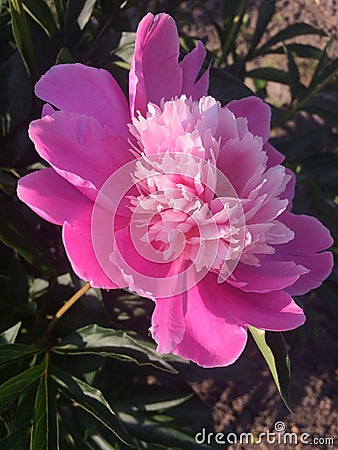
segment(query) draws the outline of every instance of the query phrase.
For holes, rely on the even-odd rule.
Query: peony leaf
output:
[[[269,40],[261,47],[252,53],[252,56],[256,56],[261,55],[268,53],[269,49],[276,44],[299,35],[308,35],[315,34],[321,36],[325,36],[325,33],[321,30],[315,28],[305,23],[297,23],[293,24],[279,32]]]
[[[47,374],[47,359],[45,359],[45,366],[46,370],[44,375],[40,380],[36,395],[35,401],[33,421],[31,432],[30,450],[59,450],[59,445],[58,426],[56,406],[56,396],[55,381]]]
[[[36,347],[32,345],[19,344],[15,344],[1,345],[0,348],[0,366],[6,365],[15,361],[27,358],[37,354],[42,351]]]
[[[249,329],[258,347],[267,363],[274,380],[277,388],[287,408],[291,411],[290,402],[290,362],[284,339],[281,333],[264,331],[255,328],[249,325]]]
[[[251,41],[250,51],[249,55],[256,47],[258,43],[259,43],[268,23],[273,15],[275,11],[275,1],[263,1],[259,8],[259,13],[258,17],[255,31]]]
[[[53,351],[60,354],[69,355],[85,355],[91,354],[131,361],[141,365],[151,365],[157,368],[173,373],[178,372],[166,361],[167,357],[162,357],[156,352],[153,344],[141,339],[135,334],[128,332],[101,327],[97,325],[88,325],[76,331],[64,339],[61,345],[53,347]],[[171,360],[181,361],[181,358],[170,357]]]
[[[38,380],[43,376],[44,370],[44,364],[40,364],[37,366],[35,366],[13,377],[4,383],[0,387],[0,411],[6,407],[19,397],[21,393],[27,390]]]
[[[123,442],[128,445],[134,445],[135,443],[126,430],[115,411],[112,409],[100,390],[69,374],[56,368],[51,375],[55,381],[59,390],[67,397],[77,403],[77,405],[89,413]]]
[[[263,80],[267,81],[271,81],[283,84],[289,85],[289,76],[288,72],[278,69],[270,67],[263,67],[265,68],[260,68],[251,70],[246,73],[246,76],[251,78]]]

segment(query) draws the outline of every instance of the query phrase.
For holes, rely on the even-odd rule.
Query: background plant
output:
[[[18,177],[43,166],[27,136],[27,123],[39,116],[42,104],[33,95],[34,82],[52,65],[69,62],[79,62],[105,68],[111,72],[125,90],[136,25],[146,12],[166,11],[174,16],[179,25],[182,38],[182,55],[194,46],[194,35],[185,33],[186,26],[194,22],[196,8],[204,8],[206,1],[156,1],[84,0],[74,1],[13,0],[0,2],[0,308],[0,449],[42,449],[197,448],[193,437],[203,426],[212,429],[211,413],[193,393],[191,383],[206,376],[204,371],[176,357],[160,357],[147,334],[152,302],[120,291],[101,292],[84,285],[72,272],[63,249],[59,229],[40,219],[15,197]],[[219,36],[220,47],[207,56],[212,66],[210,93],[223,102],[253,94],[242,82],[251,77],[257,95],[266,98],[266,82],[273,81],[289,86],[291,102],[281,107],[273,106],[274,143],[287,155],[287,164],[296,171],[299,184],[295,205],[295,210],[319,216],[328,227],[335,228],[334,215],[338,202],[336,114],[337,100],[337,61],[329,58],[330,42],[324,50],[308,45],[288,43],[289,38],[306,34],[324,35],[322,31],[305,24],[292,25],[264,42],[264,32],[275,11],[275,1],[259,1],[258,21],[248,40],[247,17],[249,2],[229,0],[224,5],[223,17],[209,17]],[[252,329],[252,334],[268,364],[284,401],[289,404],[289,362],[282,336]],[[249,63],[267,54],[285,56],[286,70],[267,67],[248,69]],[[306,87],[301,79],[298,60],[301,55],[315,63],[310,81]],[[326,298],[336,302],[334,291],[337,287],[338,277],[335,271],[322,290]],[[69,312],[64,307],[76,292],[80,293]],[[248,46],[241,45],[244,38],[251,42]]]

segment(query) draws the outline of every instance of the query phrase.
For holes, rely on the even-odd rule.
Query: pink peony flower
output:
[[[51,167],[27,175],[19,181],[18,196],[43,218],[63,227],[63,242],[74,271],[93,286],[109,289],[126,288],[155,301],[151,332],[160,353],[172,352],[206,367],[222,366],[234,363],[246,345],[248,324],[265,330],[283,331],[298,327],[306,319],[290,295],[301,295],[320,285],[332,269],[332,254],[321,251],[333,244],[329,232],[316,218],[290,212],[295,182],[294,174],[281,165],[284,157],[269,144],[270,108],[255,96],[234,101],[223,107],[208,94],[208,70],[197,80],[206,52],[201,42],[179,63],[179,38],[173,18],[165,14],[154,16],[148,14],[139,25],[129,81],[129,105],[120,88],[107,71],[78,64],[68,64],[52,67],[36,84],[36,95],[46,102],[42,118],[31,123],[29,133],[38,153]]]

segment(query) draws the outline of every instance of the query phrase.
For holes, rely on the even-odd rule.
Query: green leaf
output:
[[[135,443],[126,430],[115,411],[113,411],[106,399],[104,397],[100,390],[89,385],[83,381],[58,369],[55,369],[51,375],[57,384],[60,391],[66,396],[75,402],[83,409],[93,416],[116,436],[125,444],[133,446]]]
[[[319,48],[309,45],[295,43],[293,44],[288,44],[288,46],[289,50],[297,56],[299,57],[306,58],[318,59],[322,56],[322,52]],[[268,51],[268,53],[273,54],[283,54],[285,53],[284,46],[280,46],[275,48]]]
[[[58,32],[57,26],[50,9],[45,1],[27,0],[23,0],[24,9],[30,16],[44,31],[49,37],[53,35]]]
[[[29,387],[35,383],[44,373],[44,365],[40,364],[31,368],[8,380],[0,386],[0,410],[5,408],[17,398],[19,397],[21,393],[29,389]]]
[[[28,25],[22,2],[21,0],[9,0],[12,28],[14,38],[18,49],[29,73],[35,81],[38,77],[38,73],[35,56],[33,44],[32,42]]]
[[[270,0],[261,2],[259,9],[259,13],[258,17],[255,31],[251,41],[250,51],[249,54],[255,49],[257,45],[260,41],[263,34],[266,29],[266,27],[269,22],[275,11],[275,6],[276,0]]]
[[[150,415],[138,413],[133,414],[129,414],[122,412],[120,415],[128,430],[137,438],[143,441],[163,446],[165,448],[176,448],[188,450],[195,450],[197,447],[195,438],[177,427],[156,420]],[[202,444],[198,445],[198,449],[203,449],[210,448]],[[173,420],[166,416],[161,416],[162,420],[166,418]]]
[[[35,402],[33,424],[31,434],[30,450],[59,450],[59,445],[58,426],[56,406],[56,392],[54,380],[46,373],[40,380],[36,395]]]
[[[76,331],[64,339],[62,344],[53,348],[54,352],[63,354],[76,355],[95,354],[104,357],[109,357],[127,360],[134,362],[140,365],[152,365],[158,368],[166,370],[173,373],[178,373],[161,355],[157,353],[152,343],[142,340],[136,335],[124,331],[105,328],[99,326],[95,324],[86,326]]]
[[[288,65],[289,78],[290,82],[291,98],[293,102],[297,97],[299,97],[302,91],[302,86],[300,82],[300,78],[298,68],[295,61],[292,53],[288,46],[285,46],[285,50],[287,55]]]
[[[32,345],[28,345],[16,343],[17,344],[0,345],[0,366],[2,366],[13,362],[14,361],[24,359],[40,353],[43,351]]]
[[[268,81],[272,81],[283,84],[289,85],[289,76],[288,72],[278,69],[270,67],[264,67],[266,68],[262,68],[254,69],[246,73],[246,76],[251,78],[263,80]]]
[[[262,55],[266,53],[268,49],[279,42],[282,42],[293,37],[303,35],[308,35],[315,34],[321,36],[325,36],[325,33],[321,30],[319,30],[305,23],[296,23],[279,32],[269,40],[264,45],[254,52],[253,51],[254,56]]]
[[[15,341],[21,326],[21,322],[19,322],[7,330],[6,330],[1,333],[0,334],[0,345],[9,344],[14,344]],[[1,356],[0,354],[0,358],[1,360]]]
[[[332,44],[332,40],[330,40],[327,44],[322,52],[315,70],[311,81],[309,87],[309,89],[313,89],[319,82],[322,75],[323,70],[326,68],[330,60],[328,54]]]
[[[290,362],[284,339],[281,333],[264,331],[255,328],[249,325],[249,329],[258,347],[267,363],[281,397],[288,408],[291,412],[290,401]]]

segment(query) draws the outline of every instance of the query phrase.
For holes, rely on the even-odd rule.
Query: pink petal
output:
[[[252,96],[252,97],[243,98],[239,100],[234,100],[225,106],[232,111],[236,117],[245,117],[248,121],[248,129],[253,135],[262,137],[265,144],[268,140],[270,135],[270,128],[271,110],[269,106],[257,97]]]
[[[269,258],[277,260],[289,260],[308,268],[310,272],[301,276],[299,280],[291,287],[286,290],[294,295],[301,295],[321,285],[324,280],[329,276],[333,266],[333,258],[331,252],[318,253],[328,248],[333,244],[333,240],[328,229],[321,224],[316,218],[305,215],[296,215],[286,211],[278,218],[295,232],[295,238],[286,244],[275,246],[276,253]]]
[[[247,333],[241,322],[236,320],[231,314],[220,294],[216,280],[207,275],[201,282],[186,294],[186,303],[184,307],[185,332],[182,340],[172,352],[186,359],[191,360],[204,367],[210,367],[227,366],[237,360],[246,345]]]
[[[292,262],[270,261],[266,261],[262,260],[260,267],[251,266],[241,263],[238,264],[232,275],[227,281],[231,285],[239,288],[246,292],[257,292],[265,293],[280,290],[292,285],[298,280],[301,275],[308,273],[308,269],[305,268]]]
[[[47,115],[51,115],[55,113],[56,111],[50,104],[46,103],[43,106],[41,114],[41,117],[43,117]]]
[[[17,192],[18,197],[40,216],[46,220],[55,224],[61,225],[66,221],[73,223],[80,214],[87,210],[91,210],[92,202],[52,169],[49,168],[40,170],[27,175],[19,180]]]
[[[198,100],[202,97],[207,95],[208,88],[209,84],[209,68],[204,72],[198,81],[196,81],[200,70],[204,60],[206,56],[206,51],[202,42],[198,41],[196,46],[191,52],[187,54],[179,65],[182,70],[182,94],[193,97],[193,100]]]
[[[305,319],[302,309],[298,307],[289,294],[283,291],[279,291],[268,293],[248,293],[233,287],[226,283],[217,283],[217,274],[209,273],[199,284],[199,291],[202,298],[211,298],[207,308],[219,315],[218,311],[227,311],[240,325],[251,325],[261,329],[276,331],[283,331],[293,329],[303,324]]]
[[[91,198],[95,199],[97,191],[114,171],[130,159],[127,142],[123,141],[107,127],[104,127],[92,117],[82,116],[75,114],[58,111],[51,116],[46,116],[41,119],[31,122],[29,130],[29,135],[41,157],[50,163],[57,172]]]
[[[128,137],[128,130],[127,125],[130,121],[127,99],[125,97],[119,86],[110,73],[103,69],[98,69],[77,63],[78,64],[64,64],[52,67],[37,83],[35,89],[36,95],[43,100],[50,103],[59,109],[64,111],[91,116],[103,125],[107,125],[122,137]]]
[[[268,168],[280,164],[285,160],[285,156],[276,149],[268,142],[266,142],[263,147],[263,149],[266,153],[268,157],[267,166]]]
[[[63,240],[67,255],[74,271],[79,277],[86,281],[90,282],[92,287],[108,289],[114,289],[119,287],[106,275],[97,259],[93,246],[91,231],[91,210],[89,211],[84,211],[82,215],[78,217],[74,223],[65,222],[63,229]],[[105,239],[105,245],[107,254],[112,251],[112,240]]]
[[[183,304],[182,297],[180,294],[179,296],[167,298],[163,298],[156,300],[156,304],[155,309],[152,315],[152,325],[150,329],[153,339],[158,343],[157,350],[161,354],[166,353],[171,353],[182,340],[183,338],[185,327],[183,311]]]
[[[178,64],[179,50],[179,38],[175,22],[169,15],[163,13],[154,16],[149,12],[140,23],[137,32],[135,46],[135,51],[131,66],[129,78],[129,86],[131,115],[135,115],[138,110],[144,115],[146,112],[146,105],[150,101],[158,105],[162,98],[168,100],[181,94],[182,88],[182,71]]]

